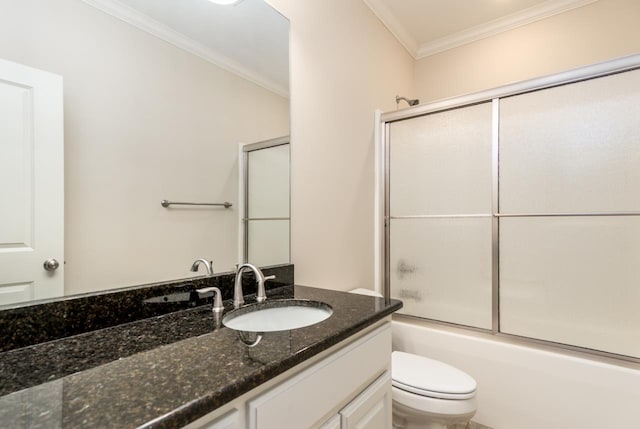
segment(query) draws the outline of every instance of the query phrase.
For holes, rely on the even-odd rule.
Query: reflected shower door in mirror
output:
[[[54,184],[65,189],[57,204],[64,207],[64,253],[45,257],[58,259],[60,267],[49,276],[64,276],[64,295],[74,294],[202,275],[188,271],[193,261],[199,258],[213,260],[215,273],[232,271],[238,260],[238,142],[261,141],[289,134],[288,63],[288,21],[262,0],[244,0],[230,7],[201,0],[61,0],[54,2],[39,0],[3,1],[0,17],[0,59],[63,78],[64,182]],[[231,202],[231,208],[211,206],[160,206],[161,200],[214,203]],[[0,284],[17,283],[1,277],[14,275],[3,267],[0,273]],[[12,302],[39,298],[27,292]],[[42,271],[44,258],[39,258],[35,269]],[[31,240],[37,244],[41,238],[36,231]],[[53,166],[51,157],[42,162]]]
[[[244,193],[241,226],[239,237],[241,252],[238,259],[261,266],[266,266],[290,263],[290,153],[289,136],[242,146],[240,152],[242,168],[240,193]]]

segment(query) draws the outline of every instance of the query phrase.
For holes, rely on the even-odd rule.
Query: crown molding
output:
[[[420,45],[391,12],[382,0],[363,0],[365,3],[416,60],[450,49],[470,43],[540,20],[574,9],[593,3],[599,0],[548,0],[543,3],[462,31]]]
[[[138,11],[116,0],[81,0],[85,3],[144,31],[219,67],[285,98],[289,98],[289,90],[272,80],[264,77],[252,70],[208,47],[182,34]]]
[[[420,47],[418,42],[406,29],[389,9],[382,0],[363,0],[364,2],[378,18],[396,38],[409,53],[409,54],[415,58]]]
[[[574,9],[596,2],[597,0],[549,0],[541,4],[507,16],[453,34],[433,41],[420,46],[416,53],[415,58],[420,59],[450,49],[479,40],[516,28]]]

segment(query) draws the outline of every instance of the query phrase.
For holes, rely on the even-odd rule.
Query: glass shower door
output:
[[[244,230],[244,262],[250,262],[261,267],[290,263],[290,148],[288,137],[251,145],[245,147],[246,174]]]
[[[640,357],[640,216],[640,69],[515,96],[500,101],[500,210],[503,217],[500,222],[500,332],[630,356]]]
[[[492,152],[492,104],[489,102],[390,123],[389,131],[389,212],[390,216],[389,267],[391,297],[404,300],[403,314],[485,329],[492,329],[492,191],[493,175]]]

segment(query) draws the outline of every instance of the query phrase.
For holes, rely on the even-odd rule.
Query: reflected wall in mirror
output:
[[[64,255],[50,255],[64,262],[53,275],[64,276],[64,295],[68,295],[193,276],[189,269],[195,258],[213,259],[214,272],[233,271],[238,255],[238,144],[267,140],[289,134],[288,63],[288,21],[262,0],[244,0],[233,6],[218,6],[206,0],[57,0],[0,0],[0,59],[61,76],[63,83],[64,131]],[[172,206],[166,209],[159,204],[162,199],[192,202],[232,202],[232,208]],[[43,261],[38,261],[37,269],[43,271]]]

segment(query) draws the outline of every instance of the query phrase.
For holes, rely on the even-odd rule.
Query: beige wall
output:
[[[640,52],[640,2],[636,0],[600,0],[595,3],[518,28],[416,61],[415,68],[415,83],[416,95],[422,103],[492,88],[510,83],[537,77]]]
[[[640,13],[640,3],[633,0],[605,0],[418,61],[413,60],[361,0],[323,1],[267,0],[291,21],[292,195],[292,259],[296,266],[296,278],[299,283],[334,289],[346,289],[358,286],[373,288],[373,112],[377,108],[387,111],[396,109],[394,98],[396,94],[418,97],[424,102],[486,89],[640,51],[640,36],[636,20]]]
[[[374,130],[374,111],[378,108],[385,110],[395,109],[395,94],[412,95],[413,60],[361,0],[268,0],[291,21],[291,73],[292,145],[292,260],[296,267],[296,283],[341,290],[359,287],[373,288]]]
[[[182,201],[237,201],[237,143],[258,141],[289,134],[289,101],[76,0],[41,1],[37,0],[1,1],[0,28],[0,57],[61,75],[64,80],[65,138],[65,285],[67,294],[186,277],[191,263],[197,258],[212,259],[217,272],[233,270],[237,253],[237,205],[232,209],[166,209],[159,206],[162,199]]]

